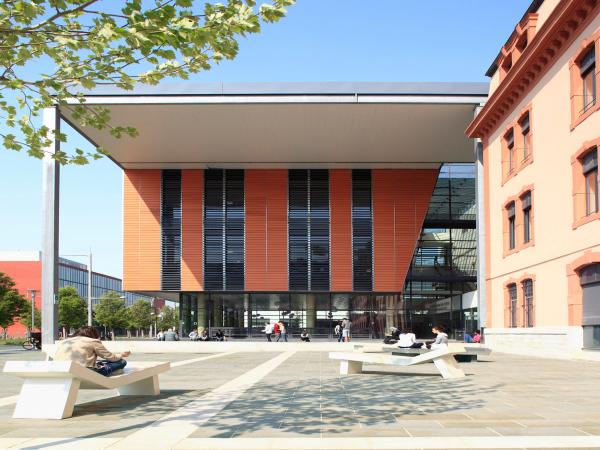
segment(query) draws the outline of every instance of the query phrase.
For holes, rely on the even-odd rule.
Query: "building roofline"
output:
[[[137,85],[134,89],[127,91],[112,85],[99,86],[92,90],[82,92],[85,97],[106,97],[115,96],[122,97],[183,96],[239,96],[250,95],[254,96],[267,95],[271,96],[284,95],[338,95],[342,94],[359,95],[410,95],[433,96],[471,96],[475,97],[488,96],[488,82],[434,82],[430,83],[404,82],[268,82],[246,83],[231,82],[199,83],[180,82],[178,83],[167,83],[153,86],[145,85]]]
[[[524,21],[528,14],[532,13],[536,13],[541,5],[543,4],[544,0],[533,0],[532,2],[521,18],[517,23],[520,23]],[[498,67],[498,63],[499,59],[502,54],[502,50],[500,50],[498,54],[494,59],[492,63],[485,73],[486,76],[491,78],[495,73]],[[510,42],[517,30],[513,30],[513,31],[506,41],[504,45],[509,42]]]

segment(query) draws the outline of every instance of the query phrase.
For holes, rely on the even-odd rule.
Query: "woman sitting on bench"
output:
[[[431,342],[431,341],[423,344],[423,348],[431,349],[435,349],[447,347],[449,342],[445,327],[437,325],[432,328],[432,333],[436,335],[435,341]]]
[[[104,347],[100,339],[100,335],[96,328],[88,326],[83,326],[75,332],[74,337],[61,341],[58,345],[54,360],[69,361],[73,361],[105,376],[120,374],[127,363],[123,358],[130,356],[130,351],[114,354]],[[97,361],[98,356],[104,360]]]

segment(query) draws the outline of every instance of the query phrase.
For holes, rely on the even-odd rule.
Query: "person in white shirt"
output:
[[[414,333],[409,329],[405,329],[400,333],[398,341],[398,346],[401,348],[419,348],[422,344],[416,342],[416,337]]]
[[[270,323],[266,323],[263,331],[265,334],[268,342],[272,342],[271,337],[273,333],[273,324]]]

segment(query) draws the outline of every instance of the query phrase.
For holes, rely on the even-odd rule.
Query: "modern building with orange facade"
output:
[[[327,83],[187,84],[143,87],[131,92],[100,90],[86,94],[86,105],[110,107],[113,122],[136,127],[139,137],[114,139],[109,131],[74,127],[96,145],[108,150],[113,161],[123,169],[123,289],[168,298],[179,303],[182,333],[196,327],[227,327],[237,336],[259,335],[266,322],[283,319],[293,332],[306,327],[313,335],[330,336],[336,321],[346,317],[353,321],[355,336],[380,337],[392,326],[410,326],[425,330],[439,320],[455,329],[476,328],[476,296],[463,306],[460,295],[477,288],[474,142],[463,134],[479,105],[485,101],[488,86],[483,83]],[[58,166],[46,159],[44,183],[46,211],[45,246],[50,255],[57,245]],[[75,125],[70,107],[46,110],[46,123],[51,127],[65,121]],[[52,289],[52,259],[45,260],[47,289]]]
[[[552,353],[600,347],[600,213],[598,199],[598,147],[600,143],[600,120],[597,81],[600,71],[600,0],[539,0],[533,2],[488,71],[491,81],[488,101],[468,128],[467,135],[481,139],[482,150],[485,223],[485,283],[480,286],[485,293],[487,307],[486,342],[498,349],[538,353]]]

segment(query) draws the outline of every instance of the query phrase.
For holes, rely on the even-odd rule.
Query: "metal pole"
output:
[[[91,249],[88,256],[89,257],[88,274],[88,326],[92,326],[92,254]]]
[[[42,280],[41,284],[42,318],[42,344],[54,344],[58,329],[57,299],[58,287],[58,260],[59,238],[59,212],[60,164],[52,157],[60,149],[60,141],[55,138],[55,132],[60,132],[60,119],[57,106],[43,109],[43,123],[48,129],[48,138],[50,142],[48,146],[44,148],[44,155],[42,163]]]
[[[35,327],[35,290],[31,290],[32,309],[31,320],[31,329],[32,331]]]

